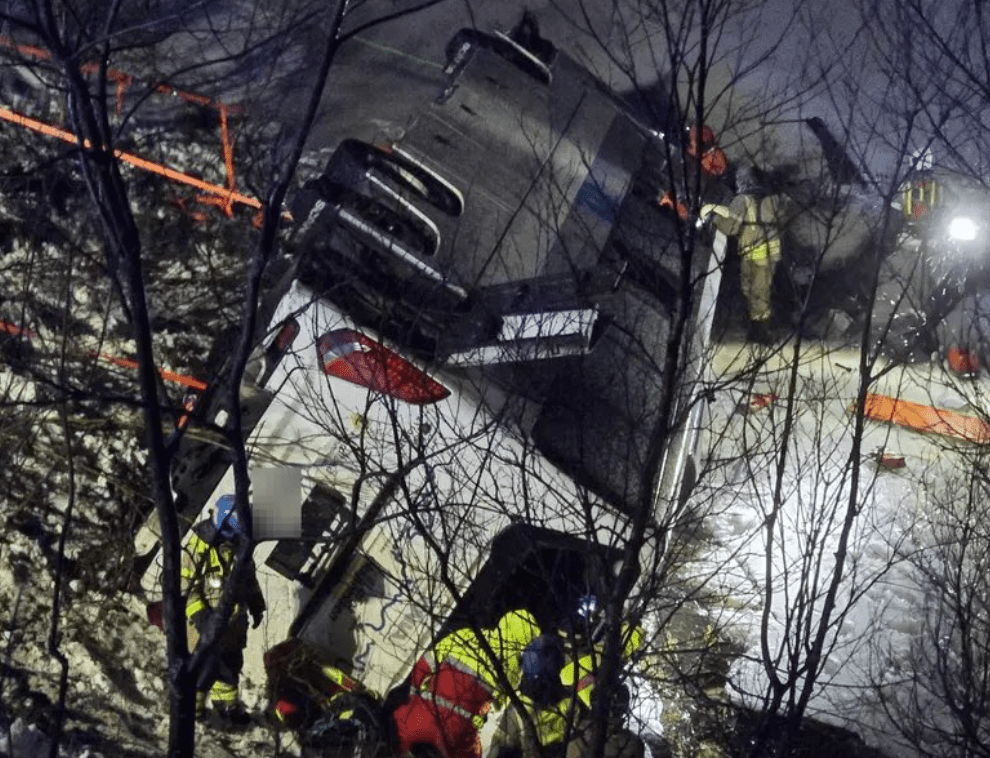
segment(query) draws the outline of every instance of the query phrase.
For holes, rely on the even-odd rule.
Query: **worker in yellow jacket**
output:
[[[205,520],[196,526],[184,552],[182,573],[186,596],[186,616],[190,626],[190,644],[194,645],[200,634],[204,631],[220,601],[233,567],[237,543],[242,537],[240,526],[233,509],[234,496],[224,495],[217,500],[216,522]],[[260,625],[267,607],[252,565],[245,574],[245,578],[234,590],[234,606],[229,620],[218,642],[218,649],[200,682],[196,709],[199,715],[205,715],[208,690],[210,704],[222,721],[235,725],[243,725],[251,721],[238,697],[239,674],[243,666],[243,651],[247,643],[248,613],[252,615],[254,629]]]
[[[737,237],[740,257],[740,276],[742,292],[746,301],[750,323],[750,337],[757,341],[767,341],[769,337],[768,324],[772,315],[771,306],[772,284],[776,267],[781,258],[780,201],[778,195],[763,195],[754,169],[742,168],[737,175],[737,194],[729,205],[707,204],[702,207],[700,216],[703,220],[712,219],[715,228],[727,235]]]
[[[545,754],[562,758],[582,758],[590,748],[592,699],[595,687],[599,660],[602,652],[599,645],[592,644],[582,655],[572,654],[559,670],[557,688],[541,687],[539,693],[528,693],[525,679],[520,688],[521,699],[534,723],[537,741]],[[522,717],[510,709],[503,718],[497,740],[496,756],[516,756],[531,758],[524,748]],[[606,758],[642,758],[644,747],[642,741],[623,727],[621,723],[610,724],[605,751]],[[642,628],[625,624],[623,628],[623,658],[629,660],[643,644]],[[533,644],[543,644],[538,657],[545,663],[558,658],[551,650],[545,634]],[[624,711],[625,703],[621,703],[618,710]],[[527,662],[524,653],[523,666]]]

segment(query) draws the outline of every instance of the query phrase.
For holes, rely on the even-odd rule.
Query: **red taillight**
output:
[[[295,319],[288,319],[281,327],[272,344],[275,350],[279,352],[283,352],[289,348],[301,329]]]
[[[327,333],[320,338],[317,346],[320,360],[324,373],[382,393],[407,403],[420,405],[437,402],[448,396],[450,391],[394,352],[354,330],[344,329]]]

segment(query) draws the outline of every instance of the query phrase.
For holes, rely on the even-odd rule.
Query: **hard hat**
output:
[[[718,147],[712,147],[705,150],[701,159],[701,166],[704,173],[708,175],[717,177],[725,174],[728,168],[728,160],[723,150]]]
[[[241,534],[241,529],[240,524],[234,509],[235,498],[233,494],[224,494],[217,500],[216,505],[217,510],[216,517],[216,526],[218,535],[224,539],[232,539]]]

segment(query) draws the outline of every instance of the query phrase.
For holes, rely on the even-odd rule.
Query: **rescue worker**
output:
[[[602,653],[600,645],[580,640],[568,660],[559,671],[559,701],[552,703],[542,702],[525,696],[521,698],[528,709],[533,720],[537,739],[545,754],[562,758],[581,758],[589,752],[592,733],[591,713],[598,661]],[[612,709],[604,753],[609,758],[642,758],[644,750],[643,742],[624,727],[624,717],[628,702],[628,692],[621,688]],[[522,717],[511,709],[504,717],[497,738],[498,748],[495,752],[497,758],[509,758],[516,756],[532,758],[524,748]],[[623,629],[623,656],[627,661],[641,647],[643,634],[640,628],[624,624]]]
[[[561,672],[561,683],[569,690],[573,692],[578,701],[578,716],[565,749],[565,758],[580,758],[590,752],[592,732],[591,712],[595,690],[598,661],[602,653],[599,646],[593,650],[568,663]],[[625,714],[629,704],[629,691],[622,685],[615,694],[610,715],[604,754],[605,758],[643,758],[645,747],[642,741],[624,726]],[[622,631],[623,648],[622,657],[628,661],[642,646],[643,632],[640,627],[624,624]],[[564,739],[565,733],[562,727],[567,725],[557,721],[557,734],[551,735],[559,740]],[[560,712],[562,703],[556,708]]]
[[[687,221],[689,216],[688,205],[688,195],[697,191],[701,198],[718,198],[724,194],[725,188],[722,178],[728,170],[729,164],[725,152],[719,147],[717,138],[713,130],[707,126],[693,126],[687,132],[688,140],[685,150],[685,160],[673,162],[673,177],[661,183],[668,186],[671,180],[678,189],[678,198],[675,203],[674,191],[660,187],[657,202],[660,208],[676,212],[682,221]],[[667,173],[667,164],[664,160],[664,172]],[[700,166],[700,178],[696,173]]]
[[[196,526],[184,552],[182,572],[186,596],[186,616],[190,626],[190,644],[194,645],[204,631],[220,601],[233,566],[237,543],[242,537],[240,525],[234,510],[234,496],[227,494],[218,499],[215,525],[208,518]],[[243,651],[247,643],[248,613],[252,616],[254,629],[260,625],[266,609],[264,598],[251,564],[239,586],[234,588],[234,605],[229,620],[218,641],[216,653],[200,680],[197,698],[197,715],[206,715],[207,694],[212,707],[222,721],[238,726],[247,724],[251,719],[238,698],[239,675],[243,665]]]
[[[771,317],[771,296],[774,273],[781,256],[781,244],[779,227],[780,201],[777,195],[764,195],[754,169],[744,167],[739,170],[737,177],[737,194],[729,205],[707,204],[701,208],[701,219],[712,217],[715,228],[727,235],[737,237],[741,264],[740,270],[741,288],[746,301],[750,325],[748,336],[753,341],[767,343],[771,341],[768,325]]]
[[[398,754],[405,755],[418,745],[427,745],[436,749],[442,758],[481,758],[481,747],[478,732],[485,723],[489,709],[502,707],[506,697],[499,675],[500,670],[514,690],[521,679],[521,654],[530,642],[539,635],[539,627],[531,613],[522,609],[506,612],[494,628],[480,631],[498,660],[493,661],[471,628],[458,629],[442,639],[416,663],[409,680],[411,690],[407,700],[396,708],[392,715],[398,739]]]

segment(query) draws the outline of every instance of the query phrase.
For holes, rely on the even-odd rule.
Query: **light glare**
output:
[[[971,241],[976,238],[978,228],[976,223],[973,219],[966,217],[957,217],[952,219],[949,225],[948,231],[951,238],[961,241]]]

